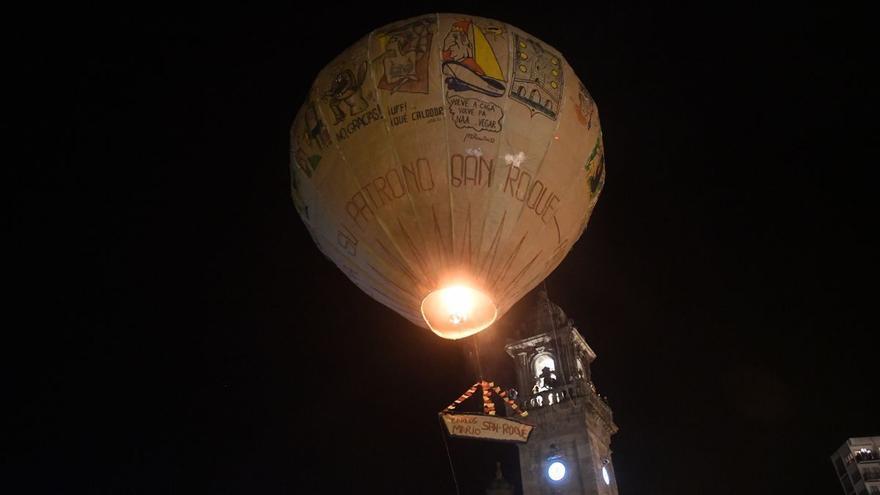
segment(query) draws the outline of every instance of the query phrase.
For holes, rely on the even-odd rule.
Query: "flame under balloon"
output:
[[[463,285],[455,285],[434,291],[427,295],[421,305],[421,311],[425,321],[433,332],[442,337],[449,339],[458,339],[470,336],[490,326],[495,320],[497,316],[497,308],[491,299],[485,294],[479,291]]]

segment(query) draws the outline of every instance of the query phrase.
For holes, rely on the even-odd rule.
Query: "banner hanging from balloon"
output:
[[[458,437],[523,443],[527,442],[534,426],[506,418],[474,414],[441,414],[439,414],[449,435]]]
[[[515,420],[496,416],[495,406],[491,399],[493,392],[501,398],[511,409],[515,413],[522,417],[526,417],[529,413],[520,410],[516,403],[507,396],[509,395],[493,382],[482,380],[475,384],[443,410],[439,415],[448,432],[451,436],[516,442],[526,442],[535,426]],[[474,395],[479,388],[482,392],[483,414],[467,413],[455,413],[456,408],[463,402]]]

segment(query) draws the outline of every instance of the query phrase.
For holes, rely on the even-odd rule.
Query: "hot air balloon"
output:
[[[453,14],[432,14],[397,22],[373,31],[338,56],[318,74],[291,128],[291,186],[294,205],[318,248],[362,290],[412,322],[448,339],[460,339],[485,329],[558,266],[585,229],[604,182],[604,155],[599,118],[594,101],[562,55],[549,45],[508,24],[487,18]]]

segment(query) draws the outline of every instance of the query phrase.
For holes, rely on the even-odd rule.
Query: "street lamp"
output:
[[[550,453],[547,458],[545,464],[545,473],[551,485],[558,485],[564,483],[567,479],[568,470],[567,459],[560,453],[558,447],[554,444],[550,444]]]
[[[547,474],[551,481],[558,482],[563,480],[566,474],[566,468],[564,463],[560,460],[553,460],[549,465],[547,469]]]

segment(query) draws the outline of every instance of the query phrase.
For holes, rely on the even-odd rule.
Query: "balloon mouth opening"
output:
[[[421,304],[422,315],[429,328],[440,337],[453,340],[464,338],[475,334],[489,327],[496,319],[498,314],[497,307],[489,296],[475,289],[462,285],[454,285],[433,291],[424,298]]]

